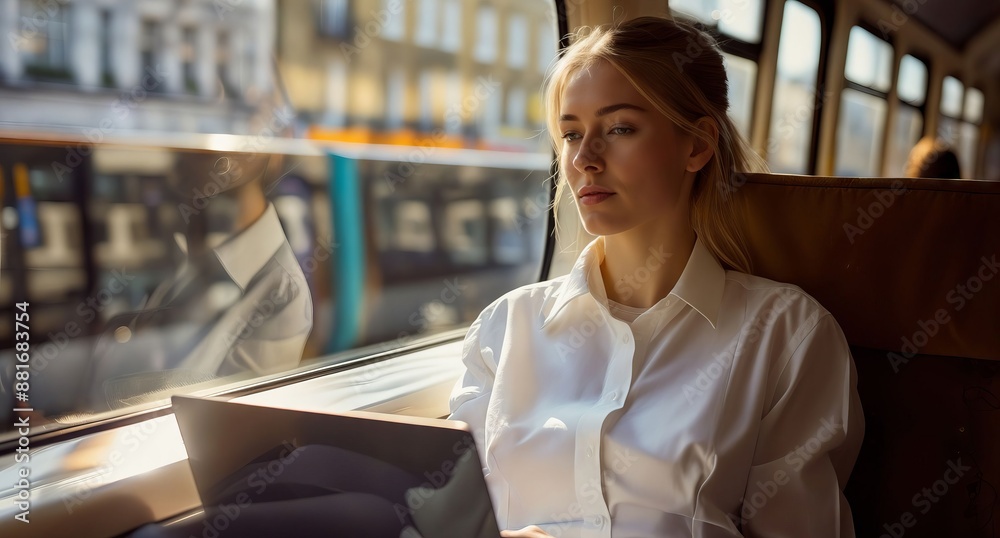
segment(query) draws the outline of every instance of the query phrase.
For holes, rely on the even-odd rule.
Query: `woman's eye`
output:
[[[573,132],[567,132],[562,135],[562,139],[569,141],[576,140],[580,137],[579,133]]]
[[[620,127],[613,127],[610,132],[610,134],[619,135],[625,135],[629,134],[635,130],[630,127],[618,126]]]

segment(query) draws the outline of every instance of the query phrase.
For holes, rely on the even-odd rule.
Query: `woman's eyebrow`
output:
[[[603,107],[597,110],[595,116],[600,117],[622,109],[635,110],[641,112],[646,112],[643,108],[638,106],[626,103],[620,103]],[[571,114],[561,114],[558,121],[577,121],[580,119],[576,116]]]

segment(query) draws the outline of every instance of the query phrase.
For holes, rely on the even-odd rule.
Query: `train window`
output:
[[[819,16],[815,10],[795,0],[788,0],[785,4],[779,41],[777,72],[772,100],[772,115],[767,150],[768,165],[774,173],[808,173],[811,134],[815,113],[816,89],[822,32]]]
[[[971,134],[968,130],[963,128],[962,122],[965,88],[960,80],[952,76],[945,76],[942,82],[941,98],[939,111],[938,136],[952,146],[959,160],[959,164],[962,177],[971,177],[970,163],[965,159],[971,152],[965,145],[962,134]]]
[[[959,142],[957,152],[964,178],[973,178],[978,177],[978,167],[977,158],[980,135],[980,128],[979,124],[982,120],[984,101],[984,97],[982,91],[976,88],[970,87],[965,90],[965,104],[963,110],[963,120],[960,125],[958,134]]]
[[[759,43],[761,38],[761,27],[764,3],[760,0],[671,0],[669,4],[671,8],[706,25],[716,28],[719,33],[750,43]]]
[[[922,61],[910,55],[903,55],[900,64],[896,87],[898,100],[896,114],[888,144],[883,173],[887,177],[903,176],[909,153],[922,135],[924,120],[922,107],[926,99],[927,83],[927,67]]]
[[[963,90],[964,92],[963,84],[956,78],[951,76],[947,76],[943,78],[940,108],[941,113],[953,118],[958,118],[962,116]]]
[[[725,65],[729,82],[728,93],[730,104],[730,115],[739,130],[745,137],[749,138],[750,134],[753,105],[757,75],[757,63],[751,60],[723,52]]]
[[[33,321],[32,424],[54,429],[161,404],[171,393],[216,389],[350,358],[355,349],[382,343],[384,350],[405,343],[401,331],[417,336],[466,324],[502,293],[537,279],[544,251],[551,153],[538,107],[544,74],[557,52],[555,5],[534,0],[312,1],[201,2],[208,12],[180,2],[160,9],[135,9],[131,0],[110,0],[98,3],[50,4],[61,11],[28,37],[21,55],[4,55],[2,87],[17,85],[24,104],[5,109],[0,138],[3,266],[0,270],[0,316],[21,300],[31,304]],[[10,326],[0,327],[0,388],[12,378],[14,346]],[[17,20],[49,5],[43,2],[12,2]],[[462,294],[442,306],[443,287],[458,280]],[[114,44],[102,45],[109,25],[137,31],[112,33]],[[0,410],[0,442],[6,441],[11,423]],[[49,84],[64,71],[64,84]]]
[[[845,73],[847,83],[841,95],[841,103],[837,128],[837,146],[834,173],[841,176],[879,176],[881,163],[881,147],[887,111],[887,98],[891,77],[892,47],[886,42],[879,39],[859,26],[854,26],[850,32]]]

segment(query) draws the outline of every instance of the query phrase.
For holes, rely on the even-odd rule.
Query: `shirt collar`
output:
[[[250,281],[274,255],[285,241],[285,235],[273,204],[268,203],[267,209],[256,221],[247,228],[222,244],[214,250],[220,262],[232,278],[244,291]]]
[[[230,237],[212,250],[230,278],[244,291],[251,280],[275,254],[285,240],[283,229],[273,204],[269,203],[262,215],[247,228]],[[184,235],[176,234],[175,239],[183,252],[188,252]]]
[[[715,328],[723,296],[725,281],[725,270],[710,251],[697,239],[682,273],[670,294],[678,298],[690,306],[710,323]],[[604,236],[593,240],[581,253],[570,272],[559,286],[554,304],[543,322],[543,328],[553,319],[574,299],[589,293],[600,303],[607,304],[607,297],[600,271],[600,265],[604,258]]]

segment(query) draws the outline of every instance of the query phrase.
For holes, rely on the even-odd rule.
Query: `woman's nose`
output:
[[[588,139],[584,139],[579,146],[573,160],[573,164],[576,169],[581,172],[588,172],[593,173],[603,171],[604,167],[604,160],[603,155],[607,148],[603,139],[599,138],[592,138]]]

